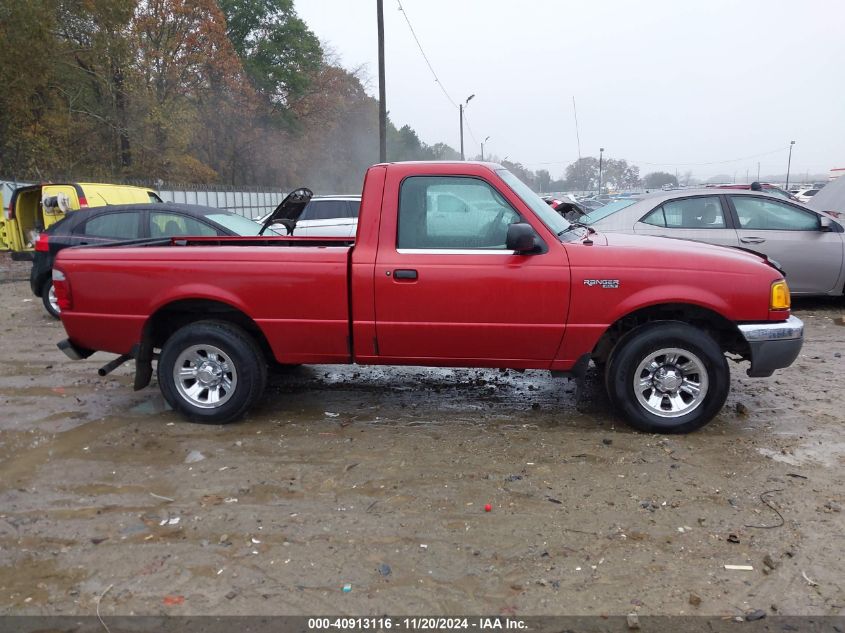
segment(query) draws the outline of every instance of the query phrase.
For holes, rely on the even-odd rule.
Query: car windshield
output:
[[[776,195],[789,200],[794,200],[794,196],[788,192],[778,187],[772,186],[763,188],[763,192],[769,194]]]
[[[528,205],[544,224],[550,230],[556,235],[567,230],[571,224],[554,210],[532,190],[518,178],[506,169],[500,169],[495,171],[502,179],[525,204]]]
[[[621,210],[630,206],[638,201],[637,199],[620,199],[609,203],[599,208],[584,216],[581,221],[586,224],[591,224],[611,215]]]
[[[212,213],[205,216],[210,220],[218,224],[240,236],[257,236],[261,229],[261,225],[252,220],[236,214],[226,213]],[[269,228],[264,235],[270,234],[281,235],[277,232]]]

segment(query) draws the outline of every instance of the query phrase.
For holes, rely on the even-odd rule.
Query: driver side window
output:
[[[521,221],[520,216],[500,194],[487,183],[480,179],[466,177],[416,176],[404,180],[400,188],[398,237],[397,244],[399,249],[484,249],[497,250],[504,249],[509,225]]]

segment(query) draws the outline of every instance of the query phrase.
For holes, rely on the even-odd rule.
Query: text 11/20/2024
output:
[[[517,618],[495,617],[399,617],[381,616],[377,617],[317,617],[308,619],[308,629],[314,631],[335,629],[346,630],[426,630],[430,631],[451,630],[523,630],[528,627],[523,620]]]

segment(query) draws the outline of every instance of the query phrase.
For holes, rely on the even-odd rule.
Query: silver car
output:
[[[792,294],[817,295],[842,295],[845,289],[845,226],[828,215],[776,196],[757,191],[698,189],[655,193],[632,199],[617,200],[587,215],[582,221],[603,232],[617,232],[687,239],[732,247],[741,247],[761,253],[775,261],[785,270]]]

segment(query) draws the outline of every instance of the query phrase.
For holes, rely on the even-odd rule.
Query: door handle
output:
[[[755,237],[742,237],[744,238],[740,238],[740,241],[744,243],[757,244],[762,243],[766,241],[765,238]]]
[[[418,279],[418,274],[417,270],[409,269],[398,269],[394,271],[393,275],[395,279],[404,280],[414,280]]]

